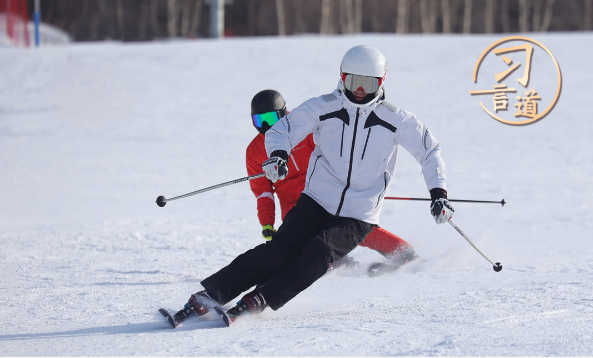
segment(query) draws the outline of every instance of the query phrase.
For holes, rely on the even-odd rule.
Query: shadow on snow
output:
[[[157,323],[153,322],[147,323],[128,324],[118,326],[96,327],[58,332],[37,333],[6,335],[0,335],[0,341],[10,341],[60,338],[67,338],[82,337],[90,335],[112,335],[136,333],[159,333],[165,331],[182,331],[202,329],[222,328],[227,326],[220,320],[202,320],[198,321],[187,322],[173,330],[166,321]]]

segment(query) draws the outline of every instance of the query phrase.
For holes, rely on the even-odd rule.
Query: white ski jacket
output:
[[[399,146],[407,150],[421,165],[424,178],[428,189],[439,188],[446,189],[445,165],[440,155],[439,144],[423,123],[417,120],[414,114],[400,109],[385,101],[380,100],[370,106],[359,108],[352,105],[345,97],[341,90],[336,89],[333,93],[310,99],[293,110],[266,132],[265,145],[268,156],[277,149],[289,152],[311,132],[316,146],[310,157],[304,193],[312,198],[331,214],[342,217],[349,217],[373,224],[378,224],[384,197],[393,179]]]

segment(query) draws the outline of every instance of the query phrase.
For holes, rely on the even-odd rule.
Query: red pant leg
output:
[[[412,246],[404,240],[397,236],[377,226],[365,239],[360,245],[387,255],[395,253],[404,249]]]

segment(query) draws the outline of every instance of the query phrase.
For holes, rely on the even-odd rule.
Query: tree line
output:
[[[489,33],[567,31],[593,31],[593,0],[226,0],[225,11],[225,36],[279,36],[307,34],[399,33]],[[146,41],[168,38],[194,38],[209,37],[210,13],[210,0],[40,0],[42,21],[58,27],[68,32],[74,41],[100,41],[108,39],[127,41]],[[34,0],[28,0],[29,13],[33,12]]]

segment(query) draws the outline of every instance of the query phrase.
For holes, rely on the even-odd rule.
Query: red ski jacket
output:
[[[303,141],[293,148],[289,157],[288,164],[289,170],[286,178],[275,183],[274,184],[264,177],[249,181],[252,190],[257,199],[257,209],[259,221],[262,226],[269,224],[274,226],[275,220],[275,209],[274,192],[278,196],[280,203],[282,219],[295,204],[304,188],[309,159],[311,154],[315,147],[312,136],[310,133]],[[247,171],[249,176],[262,173],[262,163],[268,159],[264,144],[265,136],[259,133],[252,141],[247,148],[246,153],[246,161]]]

